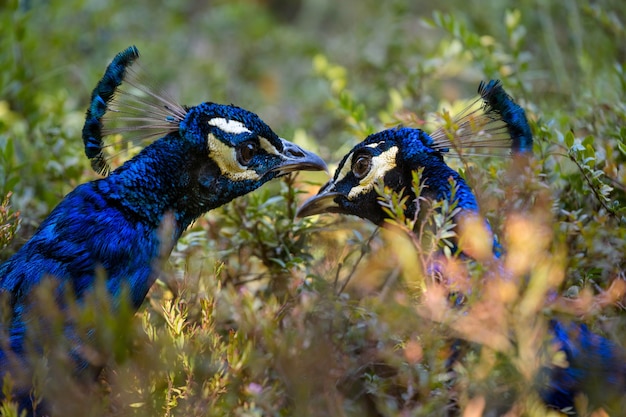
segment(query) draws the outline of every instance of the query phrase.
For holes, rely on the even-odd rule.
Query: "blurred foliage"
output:
[[[545,416],[533,386],[542,363],[556,362],[544,338],[548,318],[581,319],[605,336],[626,345],[626,327],[619,283],[624,279],[626,175],[626,4],[617,0],[486,2],[477,0],[433,2],[354,0],[262,0],[163,2],[156,11],[152,3],[84,0],[4,0],[0,5],[0,199],[0,261],[9,258],[64,195],[81,182],[96,179],[83,155],[80,133],[89,93],[115,53],[135,43],[144,57],[144,67],[160,86],[191,105],[207,100],[237,104],[257,113],[283,137],[292,138],[334,163],[367,134],[398,123],[430,130],[472,97],[480,80],[498,78],[528,113],[536,139],[534,160],[471,159],[449,160],[473,185],[485,214],[506,250],[505,267],[516,275],[508,282],[484,279],[500,272],[489,262],[457,263],[430,249],[450,247],[452,207],[430,207],[419,226],[401,216],[403,197],[381,189],[381,201],[396,218],[383,232],[357,219],[334,216],[293,220],[298,203],[327,179],[321,174],[304,174],[271,184],[199,219],[179,242],[164,273],[137,315],[105,305],[101,291],[71,313],[82,331],[97,329],[85,339],[94,360],[107,363],[96,384],[75,381],[67,373],[63,356],[68,344],[52,342],[60,362],[42,361],[38,388],[55,399],[55,406],[65,415],[392,416],[448,416],[461,409],[464,416]],[[442,262],[449,284],[472,290],[464,310],[451,310],[432,273],[433,262]],[[463,354],[451,370],[446,364],[452,337],[464,339]],[[41,307],[55,321],[54,305],[43,287]],[[0,409],[2,416],[17,415],[9,397]],[[593,405],[580,398],[580,415],[592,415]]]
[[[4,249],[13,239],[14,237],[20,222],[19,212],[12,211],[9,202],[11,195],[10,191],[0,205],[0,249]]]

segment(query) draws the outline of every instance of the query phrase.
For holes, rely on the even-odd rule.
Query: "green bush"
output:
[[[70,309],[81,330],[96,328],[89,350],[107,365],[95,385],[74,380],[65,372],[64,344],[52,337],[56,361],[40,362],[36,395],[47,392],[66,415],[125,415],[324,416],[328,415],[445,416],[458,407],[466,416],[487,415],[545,416],[534,387],[540,365],[563,360],[546,345],[546,322],[553,317],[580,319],[613,341],[626,341],[626,323],[622,306],[625,263],[626,119],[625,6],[619,1],[549,3],[544,1],[489,4],[479,1],[428,3],[406,1],[265,1],[164,2],[157,12],[149,2],[47,1],[12,1],[0,9],[0,198],[13,193],[0,207],[0,260],[9,259],[65,194],[78,184],[96,178],[83,155],[80,131],[89,94],[111,57],[126,46],[136,43],[155,82],[191,105],[207,100],[237,104],[256,112],[282,136],[291,137],[333,163],[368,134],[399,123],[431,131],[473,97],[479,81],[497,77],[528,114],[535,136],[534,159],[522,163],[500,158],[450,159],[477,192],[482,210],[507,251],[506,264],[516,275],[506,283],[488,281],[499,267],[488,262],[448,263],[456,285],[473,288],[463,312],[450,309],[428,267],[451,235],[450,206],[426,215],[423,231],[401,215],[402,197],[381,189],[381,201],[396,218],[382,231],[358,219],[334,216],[294,220],[296,206],[326,180],[323,174],[303,174],[273,183],[199,219],[180,239],[161,277],[138,313],[108,307],[100,289],[82,306]],[[463,338],[461,358],[450,371],[446,364],[452,338]],[[0,410],[3,417],[17,415],[9,397]],[[43,286],[41,309],[55,310]],[[580,415],[590,415],[592,407],[580,398]]]

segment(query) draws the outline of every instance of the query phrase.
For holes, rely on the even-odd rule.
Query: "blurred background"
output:
[[[35,222],[84,177],[87,164],[81,150],[80,129],[90,93],[113,55],[134,43],[143,56],[144,67],[157,84],[187,105],[207,101],[236,104],[256,112],[284,138],[292,138],[300,130],[299,143],[318,150],[329,162],[360,140],[328,101],[348,88],[354,102],[364,107],[364,121],[376,126],[390,120],[380,120],[379,113],[393,106],[415,112],[421,119],[440,108],[440,103],[474,96],[479,80],[499,77],[514,97],[537,104],[527,109],[533,118],[542,118],[547,110],[576,111],[571,107],[585,102],[591,93],[608,105],[624,95],[618,78],[625,59],[624,4],[619,0],[550,2],[541,0],[520,2],[444,1],[436,3],[402,0],[379,1],[369,0],[308,0],[166,1],[156,7],[150,2],[51,0],[3,0],[0,10],[0,151],[3,157],[0,178],[1,195],[14,190],[13,205],[22,210],[25,224]],[[7,152],[7,142],[12,142],[12,152]]]
[[[512,415],[546,416],[531,388],[537,372],[539,337],[549,319],[560,314],[585,321],[611,340],[626,342],[623,302],[595,303],[614,282],[624,279],[626,244],[626,3],[622,0],[425,1],[403,0],[220,0],[202,1],[0,0],[0,200],[13,193],[0,208],[0,261],[5,260],[28,239],[45,216],[77,184],[98,178],[84,156],[81,131],[90,94],[114,55],[131,44],[139,47],[143,71],[160,87],[188,106],[207,101],[232,103],[255,112],[281,136],[319,153],[333,170],[341,157],[368,134],[402,122],[431,132],[444,108],[454,113],[475,97],[480,80],[501,79],[506,90],[526,111],[535,136],[535,159],[525,170],[511,172],[502,158],[451,162],[468,177],[494,230],[511,249],[516,241],[504,233],[510,213],[529,215],[521,228],[542,239],[517,242],[516,250],[525,253],[531,279],[554,278],[539,296],[522,285],[502,299],[481,300],[502,307],[503,334],[511,336],[519,350],[472,350],[457,370],[458,384],[450,391],[444,342],[451,336],[447,325],[425,320],[412,303],[424,300],[423,283],[404,262],[420,247],[382,234],[365,222],[337,215],[294,221],[294,208],[329,178],[323,173],[307,173],[271,184],[200,219],[176,246],[165,276],[154,287],[138,317],[104,321],[105,346],[116,351],[100,382],[104,395],[66,401],[84,416],[88,407],[114,415],[229,415],[358,415],[447,416],[452,402],[471,415],[499,415],[505,402]],[[485,272],[476,266],[470,271],[478,283]],[[15,236],[15,214],[19,209],[21,224]],[[129,155],[114,158],[114,168]],[[528,316],[518,314],[522,304]]]

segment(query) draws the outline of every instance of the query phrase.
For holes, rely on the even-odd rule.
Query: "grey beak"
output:
[[[272,169],[273,172],[277,170],[279,176],[284,175],[291,172],[303,170],[310,171],[318,171],[322,170],[328,172],[328,168],[325,162],[317,155],[309,151],[305,150],[297,145],[281,138],[283,146],[282,156],[284,157],[284,161],[280,164]]]
[[[301,207],[297,210],[296,217],[302,218],[313,215],[327,213],[342,213],[341,207],[335,202],[335,197],[342,195],[342,194],[334,191],[334,183],[331,181],[322,187],[319,193],[305,201]]]

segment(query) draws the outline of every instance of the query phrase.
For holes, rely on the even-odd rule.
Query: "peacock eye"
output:
[[[361,179],[366,176],[369,172],[371,168],[371,155],[367,154],[364,154],[357,157],[352,164],[352,171],[357,179]]]
[[[240,164],[244,166],[248,164],[258,151],[258,145],[254,142],[249,141],[245,142],[237,147],[237,159]]]

